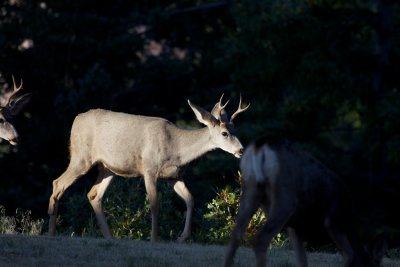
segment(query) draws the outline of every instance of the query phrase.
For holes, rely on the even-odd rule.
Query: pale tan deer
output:
[[[177,241],[181,242],[189,237],[191,230],[191,224],[194,202],[191,194],[179,176],[181,167],[209,151],[218,148],[230,153],[239,158],[242,154],[243,148],[235,133],[235,129],[232,121],[240,113],[246,110],[249,106],[242,108],[240,97],[239,107],[229,120],[224,109],[229,101],[222,105],[223,94],[220,100],[210,112],[187,101],[189,105],[195,114],[198,121],[206,125],[207,127],[195,130],[187,130],[179,128],[172,123],[162,118],[142,116],[114,112],[100,109],[92,110],[77,116],[72,125],[70,141],[70,162],[66,171],[57,179],[53,181],[53,192],[50,198],[48,212],[50,217],[49,224],[49,235],[56,235],[56,220],[59,201],[65,190],[95,165],[99,165],[99,172],[97,180],[87,195],[96,215],[101,232],[107,238],[112,238],[112,234],[107,224],[102,205],[102,198],[112,179],[114,174],[126,177],[132,177],[143,176],[151,210],[152,224],[151,241],[155,241],[157,237],[157,223],[158,206],[156,184],[158,177],[172,179],[175,192],[185,201],[187,209],[184,229]]]
[[[28,93],[20,95],[19,94],[22,88],[22,79],[20,85],[21,86],[17,87],[15,82],[14,77],[12,77],[13,81],[13,90],[3,93],[0,96],[0,141],[3,139],[8,141],[12,145],[17,145],[19,140],[19,136],[11,121],[12,121],[13,117],[19,113],[22,109],[25,104],[30,100],[30,94]]]
[[[369,267],[378,266],[386,251],[386,243],[383,237],[376,240],[375,244],[367,251],[360,243],[353,229],[353,223],[351,217],[352,209],[349,195],[345,187],[334,173],[310,155],[289,142],[275,137],[269,136],[260,139],[247,147],[241,159],[240,167],[241,171],[241,190],[240,204],[234,228],[226,251],[224,267],[232,266],[235,253],[244,235],[249,221],[259,207],[267,214],[267,221],[258,233],[254,241],[254,249],[256,256],[256,266],[261,267],[266,266],[267,258],[267,249],[272,239],[283,229],[287,228],[290,240],[296,253],[298,266],[303,267],[307,266],[307,258],[303,243],[304,233],[308,230],[314,231],[319,227],[324,228],[344,257],[344,266],[359,267]]]

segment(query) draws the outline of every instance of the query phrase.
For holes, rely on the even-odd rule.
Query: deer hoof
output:
[[[190,236],[188,235],[181,234],[178,238],[177,241],[178,243],[182,243],[186,241],[185,240]]]

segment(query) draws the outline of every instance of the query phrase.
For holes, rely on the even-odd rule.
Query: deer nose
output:
[[[234,157],[240,158],[242,156],[243,152],[243,148],[240,148],[234,155],[236,156]]]

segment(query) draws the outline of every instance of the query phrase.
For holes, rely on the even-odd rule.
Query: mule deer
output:
[[[336,175],[321,163],[308,154],[289,142],[275,137],[266,137],[258,140],[247,147],[241,159],[240,167],[242,175],[241,186],[241,200],[236,220],[236,224],[231,234],[230,242],[227,247],[224,266],[232,266],[235,253],[251,218],[260,206],[267,215],[267,221],[255,237],[254,244],[257,266],[266,266],[266,255],[267,249],[273,237],[286,227],[292,244],[296,253],[298,265],[302,267],[307,266],[307,259],[303,244],[304,233],[308,230],[312,231],[318,227],[323,228],[334,242],[344,258],[345,266],[359,266],[367,267],[378,266],[386,250],[384,239],[380,238],[372,248],[369,256],[352,229],[351,214],[352,210],[348,194],[344,186]]]
[[[112,238],[111,232],[107,224],[102,205],[102,198],[111,181],[114,174],[127,177],[143,176],[151,210],[152,224],[151,241],[155,241],[157,237],[157,223],[158,206],[156,184],[158,177],[172,179],[175,192],[185,201],[187,209],[184,230],[177,240],[181,242],[189,237],[191,230],[191,224],[194,202],[191,194],[179,176],[180,167],[214,149],[219,148],[230,153],[239,158],[243,152],[243,148],[235,133],[235,129],[232,121],[240,113],[246,110],[249,106],[242,108],[240,98],[239,107],[229,120],[225,108],[229,101],[222,105],[223,94],[210,113],[188,101],[189,105],[195,114],[198,121],[206,125],[207,127],[195,130],[188,130],[180,129],[170,122],[162,118],[133,115],[98,109],[89,111],[77,116],[72,125],[70,141],[70,162],[66,171],[57,179],[53,181],[53,192],[50,198],[48,212],[50,216],[49,225],[49,235],[55,235],[56,229],[56,219],[59,201],[65,190],[95,165],[99,165],[99,172],[97,180],[87,195],[96,215],[101,232],[107,238]]]
[[[28,93],[22,95],[18,95],[18,94],[22,88],[22,79],[20,85],[21,86],[17,87],[13,76],[12,75],[13,83],[13,91],[6,92],[0,95],[0,138],[8,141],[12,145],[17,145],[19,138],[18,134],[16,130],[11,122],[13,117],[19,113],[24,105],[30,100],[30,94]]]

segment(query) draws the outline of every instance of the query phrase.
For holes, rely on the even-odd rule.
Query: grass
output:
[[[14,216],[8,216],[7,217],[5,207],[0,205],[0,234],[14,234],[21,233],[29,235],[38,235],[41,233],[44,222],[44,219],[32,220],[30,211],[24,211],[20,209],[17,209]]]
[[[225,246],[203,245],[191,243],[185,244],[179,244],[172,242],[162,242],[152,243],[147,241],[127,240],[111,240],[88,238],[31,236],[20,235],[0,235],[0,266],[86,266],[118,266],[135,267],[172,266],[176,267],[197,266],[222,266]],[[295,267],[295,259],[293,251],[285,249],[278,248],[269,250],[269,266],[284,267]],[[338,254],[316,253],[308,253],[309,266],[325,267],[330,266],[341,266],[342,260]],[[235,258],[235,266],[255,266],[255,258],[251,249],[240,247]],[[400,266],[400,262],[384,258],[383,267],[389,267]]]

